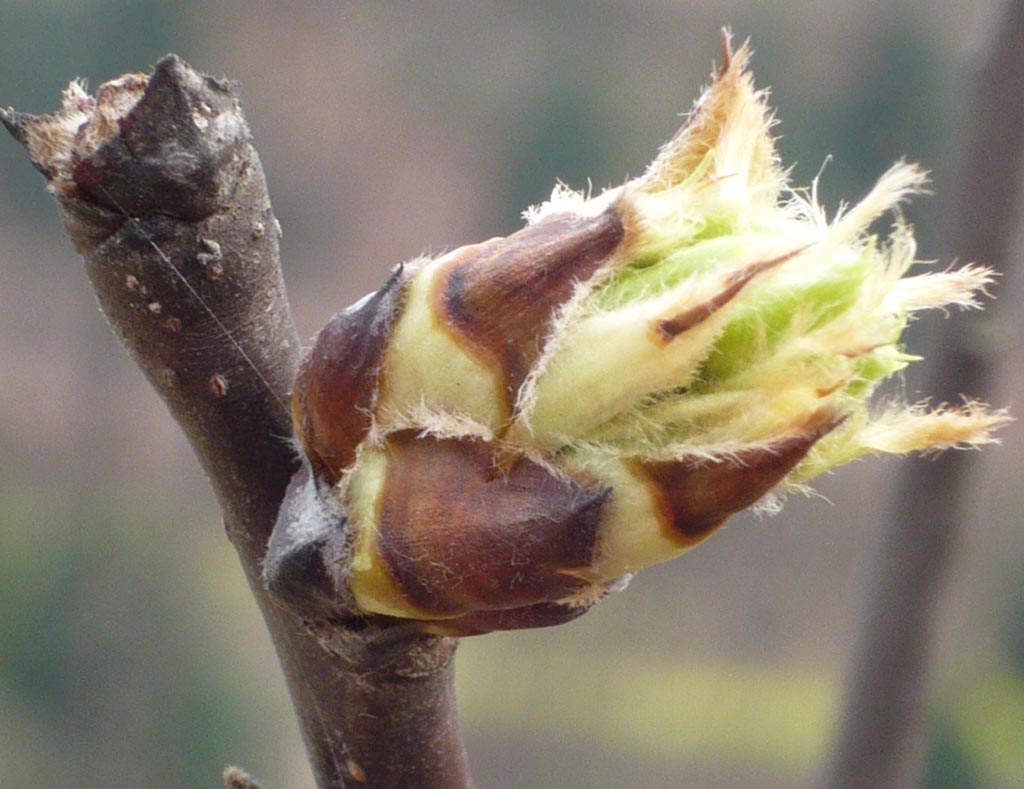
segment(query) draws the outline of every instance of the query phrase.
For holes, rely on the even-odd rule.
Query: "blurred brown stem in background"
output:
[[[841,726],[824,784],[839,789],[918,786],[928,731],[925,695],[933,629],[945,573],[955,553],[963,523],[969,519],[965,505],[975,457],[965,452],[948,452],[938,457],[907,460],[891,492],[890,521],[872,579],[860,646],[853,660]],[[1020,200],[1024,145],[1024,0],[1010,0],[988,52],[988,58],[967,92],[971,103],[955,209],[951,244],[967,260],[976,260],[1005,273],[1000,289],[1007,290],[1009,277],[1019,275],[1009,263],[1015,234],[1021,221]],[[945,323],[934,341],[941,352],[932,355],[929,389],[939,402],[955,402],[965,389],[984,397],[998,371],[999,359],[986,330],[993,318],[992,312],[971,322]]]
[[[134,73],[107,83],[90,98],[76,82],[66,91],[61,112],[37,117],[0,109],[0,118],[45,176],[72,242],[80,254],[105,315],[187,435],[219,498],[227,530],[277,649],[318,784],[323,788],[354,785],[462,787],[470,782],[456,716],[453,687],[454,640],[420,635],[412,629],[360,620],[319,626],[331,630],[333,652],[321,646],[301,619],[272,602],[260,580],[261,565],[278,510],[298,461],[287,439],[292,433],[287,403],[300,348],[282,280],[278,243],[280,232],[267,195],[263,172],[232,84],[200,75],[173,54],[161,60],[150,77]]]

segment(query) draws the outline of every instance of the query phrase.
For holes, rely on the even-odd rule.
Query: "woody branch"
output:
[[[322,647],[299,617],[272,602],[260,581],[261,564],[280,504],[298,464],[289,441],[291,425],[286,402],[297,365],[299,344],[284,288],[278,253],[279,227],[271,209],[262,169],[232,83],[201,75],[172,54],[158,63],[152,75],[130,74],[101,86],[94,98],[72,83],[59,113],[37,117],[2,109],[0,118],[45,177],[68,234],[81,257],[108,321],[187,435],[211,481],[223,511],[226,528],[275,644],[319,786],[338,787],[354,784],[465,786],[470,781],[456,718],[452,686],[453,641],[374,624],[356,630],[340,624],[332,653]]]

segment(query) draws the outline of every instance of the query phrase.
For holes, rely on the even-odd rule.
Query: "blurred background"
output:
[[[36,113],[54,109],[69,78],[83,76],[93,85],[175,51],[201,70],[236,78],[284,232],[282,258],[300,334],[308,338],[335,312],[382,282],[393,263],[516,230],[523,209],[546,198],[556,180],[597,190],[638,174],[675,130],[719,58],[719,27],[753,39],[755,75],[778,111],[781,152],[799,184],[808,184],[826,162],[820,193],[827,207],[860,196],[892,161],[905,156],[932,170],[935,194],[910,206],[923,259],[955,260],[948,229],[969,80],[997,23],[1000,2],[940,0],[797,2],[626,0],[427,2],[217,2],[0,0],[0,103]],[[0,144],[0,787],[196,787],[217,785],[224,764],[236,763],[277,789],[313,786],[274,654],[221,526],[215,501],[184,439],[103,322],[41,181],[13,140]],[[869,460],[820,480],[817,498],[792,498],[780,516],[742,516],[691,555],[639,575],[628,589],[566,627],[467,639],[458,656],[460,708],[477,785],[486,787],[796,787],[812,785],[826,758],[882,532],[884,504],[898,461]],[[976,459],[967,523],[944,591],[927,712],[929,741],[924,787],[1006,787],[1024,785],[1024,489],[1019,480],[1024,438],[1019,422]],[[999,288],[1000,308],[990,330],[1002,364],[997,387],[981,396],[1011,406],[1024,381],[1016,293]],[[917,321],[907,343],[922,348],[940,315]],[[923,397],[918,370],[904,379],[909,398]]]

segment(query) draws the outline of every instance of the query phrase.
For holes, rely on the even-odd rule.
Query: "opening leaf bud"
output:
[[[334,318],[320,334],[300,370],[293,398],[295,426],[324,498],[343,511],[349,554],[329,570],[362,612],[419,620],[432,632],[462,634],[562,623],[582,612],[636,571],[692,548],[735,513],[859,456],[984,444],[1007,415],[974,402],[959,408],[871,402],[878,385],[916,359],[900,346],[901,333],[916,310],[974,306],[994,275],[981,265],[908,276],[916,255],[912,230],[896,212],[891,235],[880,239],[868,227],[925,184],[925,174],[913,164],[897,163],[862,200],[830,220],[811,191],[790,190],[770,134],[772,119],[746,68],[750,50],[731,51],[727,40],[721,67],[686,122],[642,176],[591,199],[559,187],[548,203],[527,212],[527,226],[514,234],[406,265],[372,296]]]

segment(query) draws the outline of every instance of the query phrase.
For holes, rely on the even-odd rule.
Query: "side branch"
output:
[[[231,83],[200,75],[174,55],[158,62],[152,75],[130,74],[101,86],[94,98],[73,82],[58,114],[37,117],[0,109],[0,118],[44,176],[109,322],[189,438],[223,506],[226,528],[266,621],[282,663],[317,779],[324,788],[367,782],[375,786],[465,786],[469,780],[455,714],[452,681],[454,641],[376,625],[340,626],[332,638],[333,653],[322,647],[300,618],[271,602],[260,580],[261,563],[282,499],[297,466],[287,402],[298,359],[299,343],[283,284],[278,249],[280,230],[272,211],[260,162]]]

